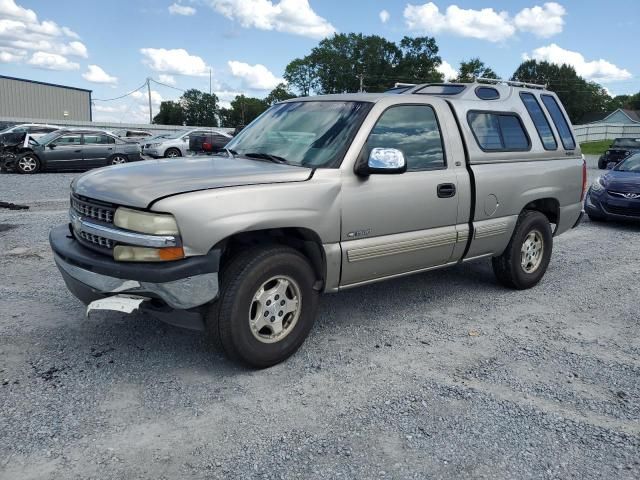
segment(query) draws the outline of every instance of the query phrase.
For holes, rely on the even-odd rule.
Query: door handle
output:
[[[452,183],[442,183],[444,184],[439,184],[437,187],[437,196],[440,198],[450,198],[455,196],[456,192],[456,188],[454,184]]]
[[[106,150],[112,150],[114,149],[110,147]]]
[[[80,153],[83,151],[81,150],[75,150],[74,153]]]

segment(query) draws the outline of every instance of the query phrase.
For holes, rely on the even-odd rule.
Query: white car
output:
[[[192,135],[210,135],[213,133],[222,135],[231,139],[231,136],[216,129],[203,127],[196,129],[187,129],[172,133],[165,138],[155,138],[150,141],[143,144],[143,154],[156,158],[165,157],[172,158],[176,157],[187,156],[189,149],[189,137]]]
[[[47,134],[60,129],[64,127],[54,125],[44,124],[37,124],[31,123],[29,124],[21,124],[12,126],[0,131],[0,134],[11,133],[28,133],[31,138],[37,139]]]

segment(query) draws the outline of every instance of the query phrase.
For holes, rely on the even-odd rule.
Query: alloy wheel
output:
[[[541,233],[537,230],[531,230],[525,238],[521,248],[521,265],[524,271],[529,274],[535,272],[541,264],[544,252],[544,241]]]
[[[263,283],[254,294],[249,311],[249,321],[251,332],[256,339],[263,343],[274,343],[282,340],[293,330],[300,316],[301,308],[301,290],[297,283],[291,278],[287,276],[275,276]]]

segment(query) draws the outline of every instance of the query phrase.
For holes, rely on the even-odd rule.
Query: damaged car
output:
[[[141,149],[138,144],[127,142],[105,131],[92,129],[60,129],[42,137],[37,140],[30,137],[24,138],[22,144],[13,146],[13,153],[0,158],[0,166],[5,170],[13,170],[22,174],[33,174],[41,171],[64,170],[83,170],[110,165],[122,164],[141,160]]]

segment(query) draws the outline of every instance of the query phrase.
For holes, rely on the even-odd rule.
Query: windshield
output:
[[[627,138],[618,138],[620,139],[615,139],[612,145],[612,147],[619,147],[636,148],[640,148],[640,142],[635,139]]]
[[[45,145],[49,143],[51,141],[59,136],[58,130],[53,132],[49,133],[37,139],[37,143],[41,145]]]
[[[164,134],[162,137],[166,139],[177,139],[191,132],[191,130],[182,130],[168,134]],[[159,136],[155,138],[159,138],[162,136]]]
[[[328,168],[338,166],[359,126],[371,107],[371,103],[344,101],[300,101],[276,104],[260,116],[233,139],[226,147],[235,154],[252,156],[258,158],[256,154],[276,158],[291,165]]]
[[[9,126],[5,128],[1,130],[0,129],[0,134],[9,132],[10,131],[15,127],[13,126]]]
[[[640,173],[640,154],[635,154],[628,157],[613,169],[617,171],[632,172]]]

